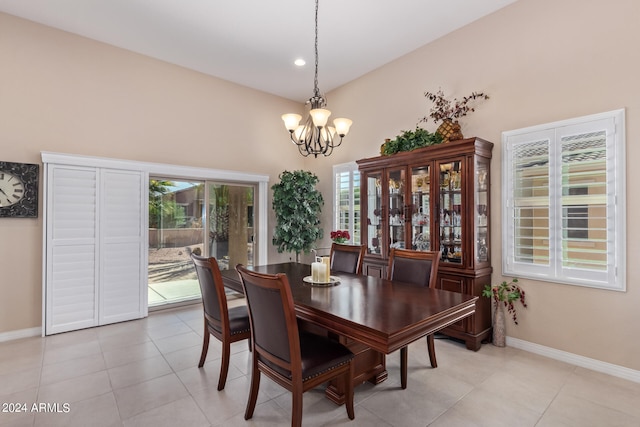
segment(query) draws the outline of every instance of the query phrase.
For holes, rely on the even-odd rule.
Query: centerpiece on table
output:
[[[350,238],[350,233],[346,230],[338,230],[334,231],[331,231],[330,236],[331,238],[334,242],[342,244],[347,242]]]
[[[456,98],[450,99],[445,98],[444,92],[440,89],[436,92],[425,92],[424,96],[433,103],[428,116],[423,117],[420,121],[427,122],[430,116],[434,123],[443,122],[436,131],[446,141],[450,141],[463,139],[463,135],[461,131],[461,127],[457,119],[464,116],[476,110],[470,104],[473,100],[489,99],[489,96],[481,92],[473,92],[468,96],[463,97],[461,101]]]
[[[527,306],[525,299],[525,292],[518,284],[518,278],[512,278],[510,282],[504,281],[498,285],[493,285],[487,284],[481,294],[485,297],[492,298],[494,305],[493,332],[493,344],[499,347],[504,347],[506,342],[505,307],[511,316],[515,324],[518,324],[514,302],[519,301],[525,309]]]

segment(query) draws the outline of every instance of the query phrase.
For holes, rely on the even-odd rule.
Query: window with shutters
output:
[[[343,164],[334,166],[333,170],[334,174],[334,209],[333,230],[348,230],[351,237],[349,244],[360,244],[361,233],[360,198],[360,175],[356,162]]]
[[[624,110],[610,112],[503,133],[503,274],[562,283],[618,290],[626,290],[626,270],[625,165]]]

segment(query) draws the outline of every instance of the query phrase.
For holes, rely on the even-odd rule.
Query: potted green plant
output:
[[[497,285],[487,284],[483,290],[482,295],[492,299],[494,303],[493,340],[493,344],[500,347],[504,347],[506,338],[505,331],[505,315],[504,313],[505,307],[511,316],[515,324],[518,324],[516,311],[514,302],[519,301],[525,309],[527,306],[525,299],[525,292],[518,284],[518,278],[512,278],[510,282],[504,281]]]
[[[210,205],[209,220],[210,255],[220,259],[229,254],[229,228],[230,222],[229,199],[229,187],[225,185],[213,187],[211,197],[215,198],[215,204]]]
[[[416,129],[412,131],[404,131],[393,140],[386,140],[381,149],[381,155],[390,155],[398,152],[409,151],[419,148],[442,143],[443,139],[440,134],[430,132],[417,126]]]
[[[280,182],[272,186],[273,194],[273,206],[276,216],[276,225],[272,242],[277,248],[278,252],[295,252],[297,262],[302,251],[309,253],[313,247],[314,242],[323,237],[323,230],[320,226],[321,209],[324,203],[322,195],[315,187],[319,178],[311,172],[299,170],[291,172],[285,171],[280,174]]]

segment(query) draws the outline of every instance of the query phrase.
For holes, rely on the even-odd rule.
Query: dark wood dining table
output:
[[[474,313],[478,297],[448,291],[417,286],[401,282],[360,275],[332,271],[331,275],[340,283],[329,286],[317,286],[305,282],[304,278],[311,275],[311,265],[290,262],[250,267],[254,271],[268,274],[285,273],[290,283],[297,316],[301,319],[337,337],[356,353],[356,372],[354,380],[358,384],[367,380],[377,384],[387,378],[385,356],[427,335],[438,331]],[[237,271],[230,269],[221,272],[225,286],[243,294],[242,285]],[[327,397],[339,404],[344,403],[344,395],[339,384],[331,384],[327,390]]]

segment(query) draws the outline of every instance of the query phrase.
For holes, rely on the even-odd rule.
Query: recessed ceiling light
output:
[[[296,59],[294,62],[295,65],[300,67],[305,65],[306,63],[307,62],[303,59]]]

